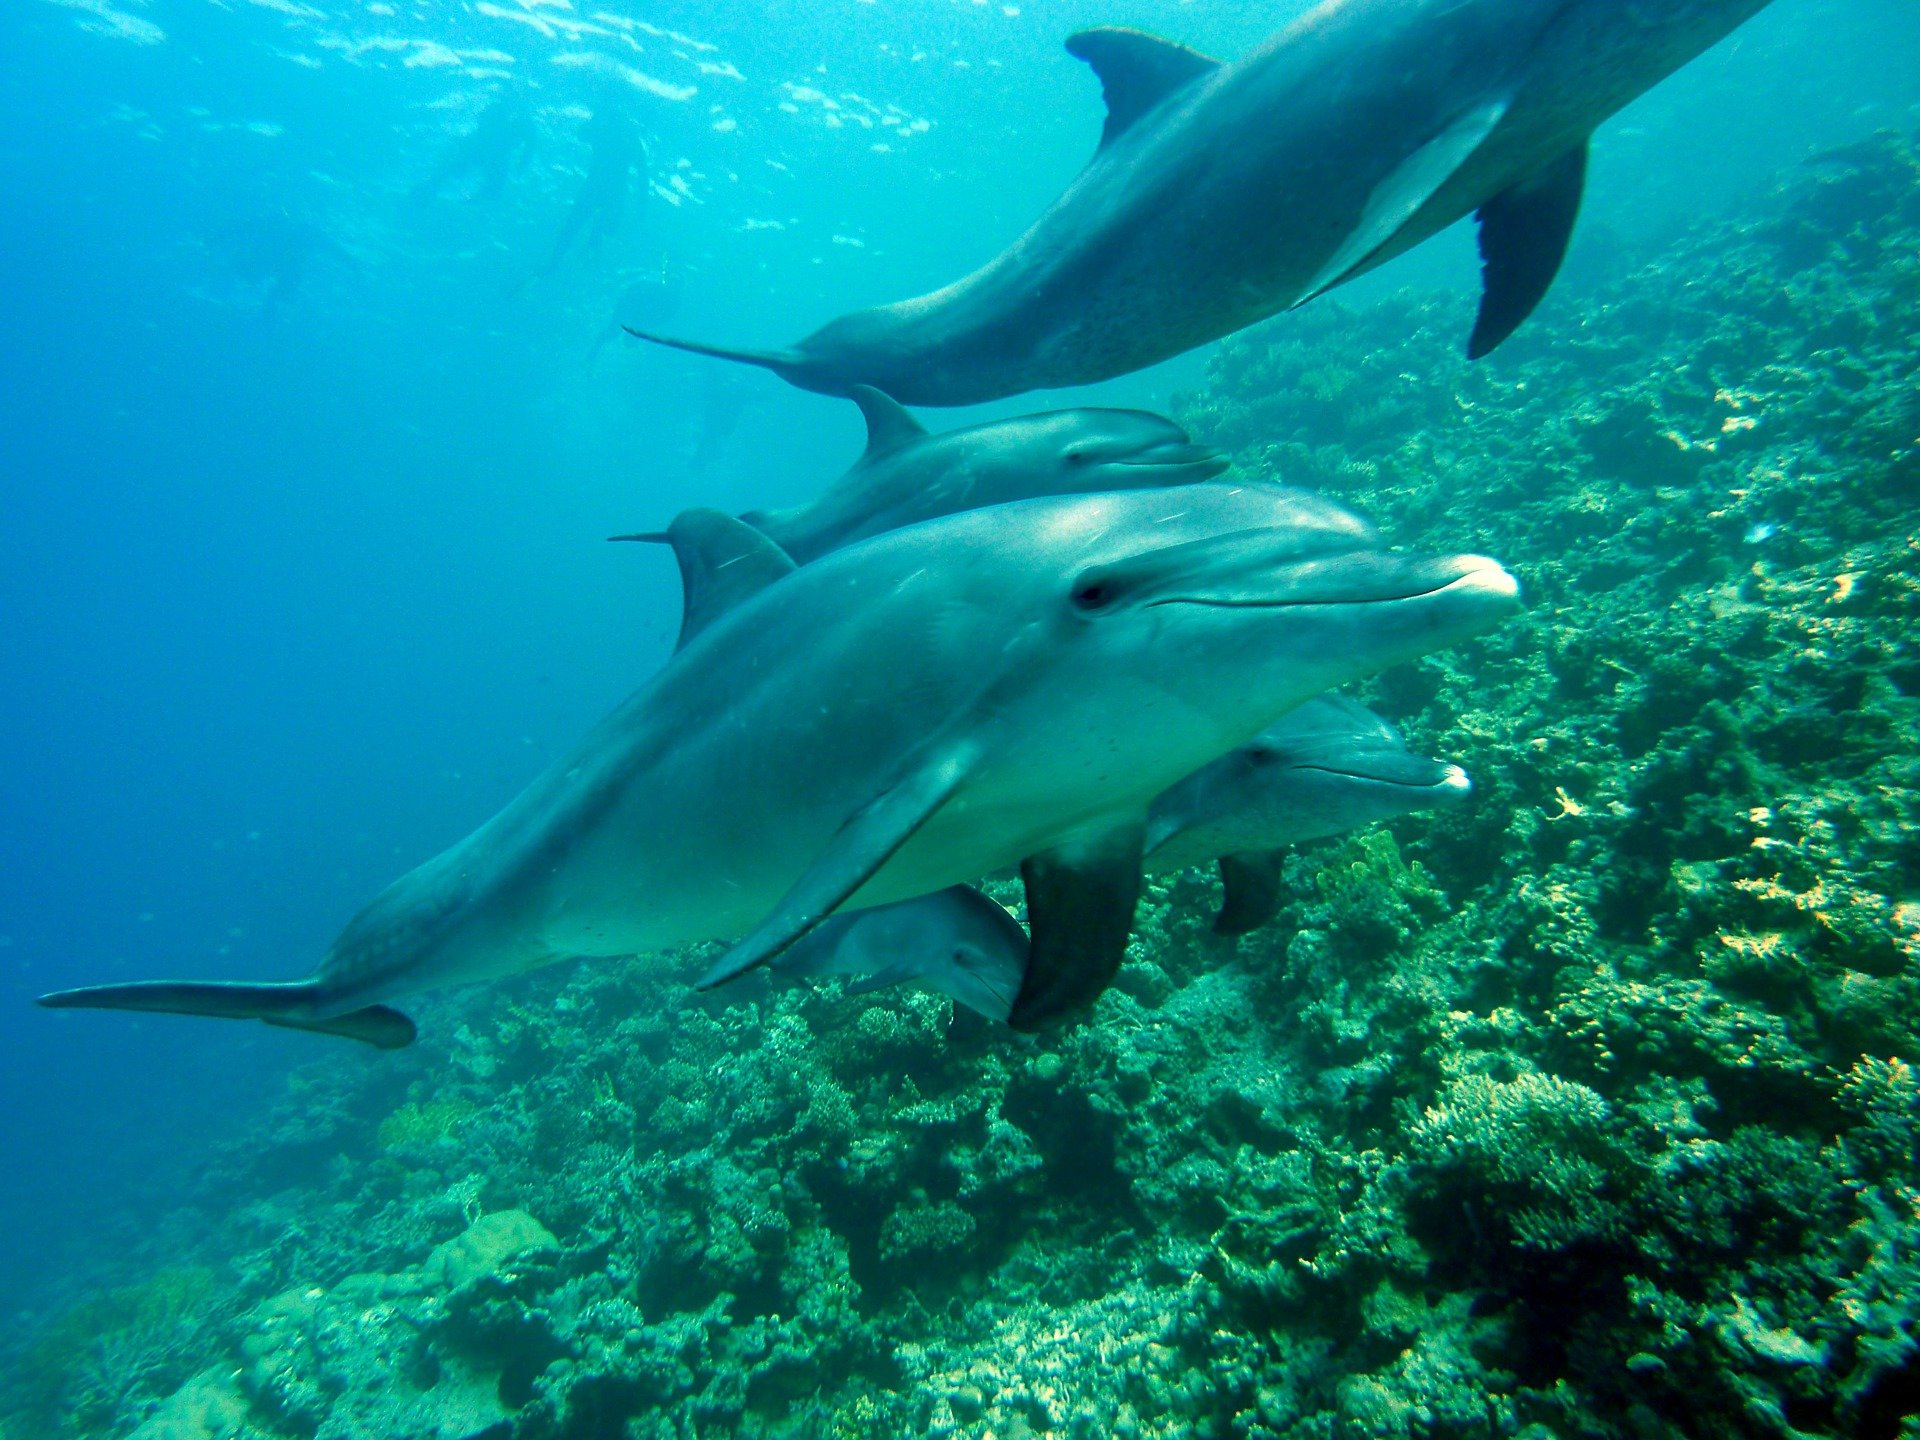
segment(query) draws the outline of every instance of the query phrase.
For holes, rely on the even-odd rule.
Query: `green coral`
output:
[[[381,1149],[396,1158],[416,1162],[426,1162],[442,1156],[461,1125],[475,1112],[474,1104],[459,1097],[410,1100],[389,1114],[379,1125],[376,1138]]]
[[[1345,840],[1331,858],[1322,861],[1313,879],[1328,911],[1328,926],[1340,954],[1353,961],[1383,957],[1405,942],[1422,924],[1431,922],[1445,912],[1445,897],[1420,861],[1406,862],[1390,831],[1373,829]]]
[[[878,1249],[883,1257],[899,1262],[938,1263],[957,1257],[969,1244],[978,1225],[969,1213],[951,1201],[927,1202],[923,1199],[895,1208],[882,1225]]]
[[[127,1425],[142,1408],[180,1383],[208,1353],[207,1322],[215,1316],[217,1289],[214,1270],[197,1264],[164,1267],[139,1283],[116,1287],[71,1307],[40,1329],[22,1354],[8,1405],[26,1433],[56,1436],[102,1434]]]
[[[1613,1132],[1611,1109],[1599,1093],[1574,1081],[1525,1071],[1508,1081],[1472,1074],[1452,1082],[1407,1133],[1408,1161],[1428,1174],[1423,1202],[1446,1211],[1433,1224],[1495,1231],[1512,1247],[1541,1256],[1585,1246],[1619,1244],[1628,1223],[1619,1175],[1631,1162]],[[1502,1242],[1484,1232],[1473,1237],[1476,1250]]]

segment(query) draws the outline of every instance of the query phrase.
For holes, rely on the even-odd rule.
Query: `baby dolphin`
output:
[[[741,517],[802,565],[859,539],[957,511],[1037,497],[1189,484],[1219,475],[1230,463],[1222,452],[1192,442],[1185,431],[1165,417],[1138,410],[1076,408],[1001,419],[934,434],[884,393],[858,384],[850,392],[868,424],[868,444],[860,460],[816,500],[791,508],[749,512]],[[665,536],[651,533],[611,537],[616,540],[662,540]]]
[[[924,897],[833,915],[770,962],[773,973],[787,979],[844,977],[856,979],[846,993],[855,995],[902,983],[921,984],[992,1020],[1007,1022],[1024,977],[1028,958],[1028,935],[1004,907],[969,886],[955,885]]]
[[[755,531],[715,511],[689,522],[762,559],[760,566],[712,565],[705,594],[733,602],[701,625],[652,679],[488,823],[389,886],[351,921],[309,978],[275,985],[160,981],[55,992],[40,1003],[249,1017],[401,1044],[412,1026],[384,1002],[421,989],[511,975],[569,957],[620,956],[719,937],[745,936],[700,983],[711,986],[767,963],[835,912],[903,900],[1019,864],[1031,923],[1031,960],[1009,1021],[1027,1030],[1061,1022],[1089,1006],[1118,969],[1137,899],[1148,806],[1160,791],[1235,747],[1309,696],[1488,629],[1518,607],[1514,578],[1485,556],[1390,554],[1353,513],[1267,484],[1211,484],[1031,500],[948,516],[872,538],[797,569]]]
[[[1226,894],[1214,928],[1223,935],[1245,934],[1270,920],[1278,909],[1282,848],[1430,806],[1458,802],[1471,790],[1463,769],[1412,754],[1395,728],[1366,708],[1343,696],[1325,695],[1309,700],[1249,742],[1173,786],[1154,801],[1148,820],[1145,867],[1149,873],[1167,872],[1218,859]],[[1019,978],[1026,962],[1026,935],[1001,907],[963,886],[947,892],[831,919],[773,963],[777,974],[862,977],[850,995],[914,980],[994,1019],[1007,1020],[1007,1011],[977,1003],[974,976],[986,971]],[[869,937],[837,927],[884,914],[886,926]],[[981,906],[992,912],[988,942],[975,937]]]
[[[1252,740],[1174,785],[1154,801],[1146,839],[1147,869],[1162,872],[1218,859],[1225,895],[1214,929],[1224,935],[1245,934],[1270,920],[1278,908],[1282,847],[1341,833],[1375,821],[1464,799],[1472,787],[1464,769],[1411,753],[1397,729],[1363,706],[1343,696],[1325,695],[1309,700]]]
[[[1603,120],[1758,12],[1769,0],[1322,0],[1244,59],[1226,64],[1137,30],[1093,29],[1071,36],[1066,47],[1098,73],[1109,113],[1097,154],[1029,230],[977,271],[924,296],[842,316],[785,350],[732,349],[636,331],[665,345],[762,366],[801,388],[838,395],[865,383],[913,405],[969,405],[1034,389],[1087,384],[1147,366],[1304,302],[1387,261],[1470,214],[1478,215],[1484,294],[1468,350],[1475,358],[1493,349],[1533,311],[1560,266],[1583,194],[1589,136]]]

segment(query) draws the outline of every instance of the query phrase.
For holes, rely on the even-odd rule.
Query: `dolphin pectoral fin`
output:
[[[859,408],[867,424],[869,442],[861,459],[870,460],[889,453],[926,436],[928,432],[904,407],[883,392],[871,386],[857,384],[850,387],[849,396]]]
[[[1026,973],[1007,1023],[1022,1032],[1050,1029],[1086,1011],[1112,981],[1124,956],[1141,887],[1144,821],[1135,820],[1089,839],[1031,856],[1022,865],[1031,938]]]
[[[1100,27],[1077,32],[1066,40],[1066,50],[1089,65],[1100,79],[1109,115],[1098,147],[1103,150],[1144,115],[1181,88],[1219,69],[1220,62],[1193,50],[1142,31],[1120,27]]]
[[[1584,141],[1538,173],[1487,201],[1478,211],[1479,248],[1483,263],[1483,296],[1467,351],[1469,359],[1479,359],[1500,344],[1527,318],[1547,292],[1563,260],[1581,204],[1590,146]]]
[[[610,537],[610,539],[670,543],[680,567],[683,591],[683,621],[675,647],[676,653],[721,615],[798,568],[780,547],[750,524],[719,511],[697,508],[682,512],[665,531]]]
[[[413,1022],[401,1012],[375,1005],[339,1015],[313,1018],[301,1013],[314,1003],[320,992],[314,981],[273,983],[154,981],[87,987],[41,995],[36,1003],[47,1008],[98,1008],[262,1021],[271,1025],[343,1036],[386,1049],[398,1049],[412,1042],[416,1032]]]
[[[1508,110],[1508,101],[1500,98],[1458,116],[1435,137],[1409,155],[1373,188],[1359,220],[1294,304],[1301,305],[1359,273],[1382,250],[1486,139]]]
[[[1235,937],[1244,935],[1265,925],[1279,910],[1283,851],[1270,850],[1238,853],[1220,857],[1218,866],[1224,889],[1224,897],[1213,928],[1218,935]]]
[[[921,970],[905,963],[889,966],[873,974],[853,980],[846,987],[844,992],[848,997],[861,996],[915,980],[921,976]]]
[[[695,985],[700,990],[712,989],[770,961],[798,939],[810,932],[859,889],[956,791],[971,769],[971,753],[955,749],[928,761],[877,797],[847,821],[808,870],[758,926],[730,950]]]

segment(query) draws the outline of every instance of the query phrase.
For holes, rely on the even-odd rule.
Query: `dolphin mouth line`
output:
[[[1364,771],[1342,769],[1331,766],[1302,764],[1291,767],[1297,770],[1328,774],[1343,779],[1360,781],[1396,790],[1421,791],[1455,791],[1461,789],[1459,778],[1451,774],[1445,775],[1439,780],[1428,782],[1417,782],[1387,777]]]
[[[1479,568],[1455,576],[1444,583],[1419,590],[1348,597],[1331,597],[1308,599],[1241,599],[1174,595],[1151,601],[1144,608],[1181,604],[1214,608],[1249,609],[1324,608],[1395,603],[1432,597],[1462,586],[1488,587],[1488,594],[1517,595],[1517,588],[1511,576],[1501,569]]]
[[[1381,595],[1368,597],[1303,600],[1244,600],[1181,596],[1170,597],[1150,602],[1145,608],[1182,604],[1211,608],[1245,609],[1323,608],[1393,603],[1423,598],[1440,593],[1448,586],[1431,590],[1395,595]]]
[[[1362,781],[1397,789],[1424,790],[1448,787],[1449,781],[1445,779],[1433,782],[1414,782],[1383,776],[1362,770],[1353,770],[1323,765],[1302,764],[1291,767],[1297,770],[1326,774],[1340,778]]]
[[[1222,452],[1211,450],[1182,455],[1160,456],[1147,455],[1137,458],[1117,458],[1106,463],[1129,468],[1138,468],[1203,471],[1209,476],[1223,473],[1232,466],[1231,457]]]

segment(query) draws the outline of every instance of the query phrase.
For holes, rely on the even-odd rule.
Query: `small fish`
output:
[[[1780,533],[1781,527],[1776,522],[1762,521],[1752,525],[1744,534],[1743,543],[1750,546],[1756,546],[1764,544]]]

